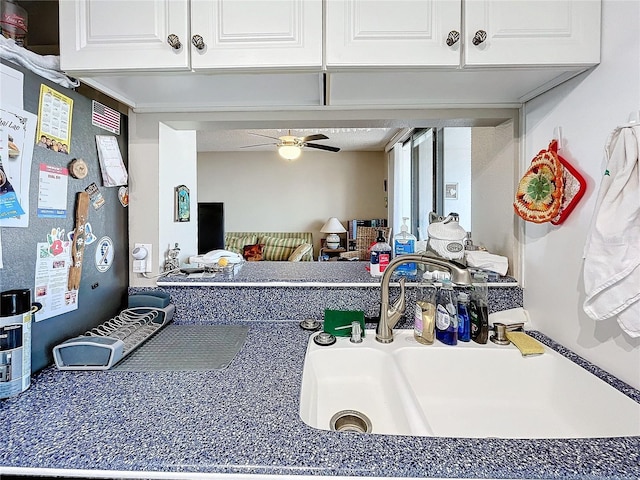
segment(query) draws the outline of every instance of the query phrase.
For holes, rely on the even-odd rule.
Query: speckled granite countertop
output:
[[[51,367],[35,375],[30,389],[13,399],[0,401],[0,473],[51,473],[53,468],[60,475],[68,469],[88,477],[98,471],[118,471],[117,478],[124,478],[145,472],[144,477],[161,476],[156,472],[170,472],[171,476],[187,478],[194,472],[211,473],[425,477],[522,478],[555,478],[572,479],[613,478],[636,479],[640,477],[640,437],[552,440],[436,438],[338,433],[313,429],[302,422],[298,414],[303,361],[309,335],[292,322],[251,323],[246,343],[231,365],[225,371],[178,373],[173,372],[135,373],[118,371],[96,372],[61,372]],[[640,392],[620,383],[636,401],[640,401]],[[590,364],[586,367],[615,382]]]
[[[231,276],[218,273],[213,277],[208,278],[192,277],[185,274],[176,274],[160,277],[157,281],[158,285],[173,285],[182,283],[191,284],[226,284],[233,286],[248,284],[264,284],[277,287],[284,283],[290,286],[301,285],[308,283],[332,284],[367,285],[374,287],[380,284],[380,277],[372,277],[366,269],[368,262],[351,261],[319,262],[285,262],[263,261],[261,262],[244,262],[238,269],[236,274]],[[511,277],[501,277],[495,282],[491,282],[492,285],[509,286],[517,285],[517,281]]]

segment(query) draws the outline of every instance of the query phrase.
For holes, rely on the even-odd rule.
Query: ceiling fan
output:
[[[295,160],[300,156],[302,148],[308,147],[327,151],[336,152],[340,151],[340,148],[332,146],[315,143],[312,143],[316,141],[330,138],[323,134],[315,134],[302,137],[291,135],[290,130],[288,135],[277,137],[249,132],[251,135],[260,136],[278,141],[274,142],[245,146],[240,148],[248,148],[267,145],[276,145],[279,153],[283,158],[290,160]]]

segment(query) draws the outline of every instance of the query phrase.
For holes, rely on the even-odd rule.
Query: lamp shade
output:
[[[345,233],[346,230],[339,220],[335,217],[332,217],[327,220],[319,232],[323,233]]]

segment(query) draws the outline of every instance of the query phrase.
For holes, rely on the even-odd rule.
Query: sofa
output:
[[[249,261],[263,260],[268,261],[313,261],[313,236],[311,232],[225,232],[225,249],[241,254]]]

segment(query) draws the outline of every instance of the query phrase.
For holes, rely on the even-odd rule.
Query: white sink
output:
[[[338,338],[336,344],[326,347],[318,346],[310,339],[305,359],[300,404],[300,414],[303,421],[312,427],[329,430],[332,417],[342,410],[352,410],[364,414],[371,422],[371,433],[424,436],[523,438],[576,438],[630,436],[640,436],[640,405],[586,370],[549,348],[541,356],[523,357],[513,345],[499,346],[489,342],[485,345],[459,342],[454,348],[438,342],[430,346],[422,346],[414,340],[412,330],[395,330],[392,344],[381,344],[375,340],[375,332],[367,330],[362,344],[352,344],[348,338]]]

